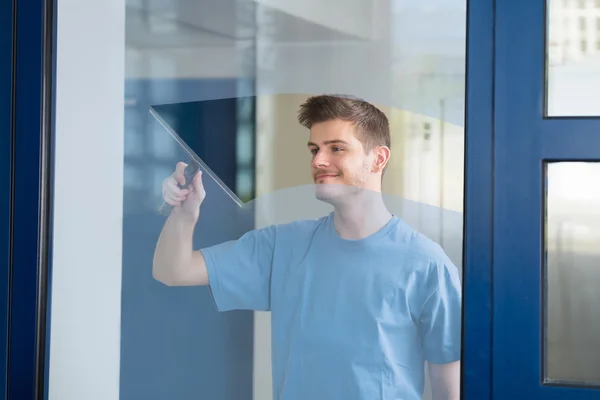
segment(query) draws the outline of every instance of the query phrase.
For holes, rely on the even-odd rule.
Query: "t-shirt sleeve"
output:
[[[427,286],[430,290],[419,317],[421,335],[425,358],[429,362],[435,364],[451,363],[460,359],[461,347],[461,308],[462,294],[460,281],[457,268],[448,261],[433,261]]]
[[[247,310],[270,311],[270,286],[275,240],[275,226],[270,226],[265,228],[254,230],[246,233],[238,239],[200,249],[205,258],[209,281],[209,289],[218,311],[241,310]]]

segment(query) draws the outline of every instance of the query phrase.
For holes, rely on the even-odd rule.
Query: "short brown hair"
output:
[[[385,114],[376,107],[365,101],[352,96],[342,95],[321,95],[309,97],[300,107],[298,115],[298,120],[301,125],[309,129],[311,128],[313,124],[338,119],[354,123],[357,129],[358,139],[362,142],[366,153],[377,146],[386,146],[391,148],[391,139],[388,119]]]

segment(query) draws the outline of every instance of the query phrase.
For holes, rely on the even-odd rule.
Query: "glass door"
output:
[[[489,137],[491,114],[491,54],[484,38],[491,38],[492,7],[473,5],[467,14],[466,0],[451,0],[428,5],[419,0],[298,1],[244,0],[55,2],[48,0],[21,14],[24,40],[33,55],[22,63],[20,104],[30,106],[17,113],[19,130],[13,208],[14,227],[12,361],[27,379],[11,386],[16,398],[30,398],[36,382],[38,398],[73,400],[179,399],[268,400],[279,397],[285,384],[289,395],[302,395],[307,386],[281,377],[302,367],[312,382],[326,384],[324,398],[352,398],[365,387],[386,387],[392,397],[432,399],[440,392],[460,390],[460,366],[466,381],[464,398],[480,400],[489,386],[481,385],[489,364],[489,310],[485,306],[490,284],[485,246],[491,213],[477,187],[491,183],[482,150],[491,148]],[[327,218],[333,207],[315,197],[308,129],[298,123],[298,110],[312,95],[341,94],[362,98],[380,110],[360,103],[389,124],[392,153],[380,188],[387,207],[439,258],[407,278],[381,279],[381,302],[371,298],[365,281],[350,275],[318,293],[334,293],[310,315],[322,333],[295,346],[281,347],[277,340],[287,328],[273,310],[285,302],[250,304],[231,290],[248,275],[223,272],[231,303],[214,302],[218,284],[175,287],[152,275],[158,239],[170,215],[164,211],[163,184],[180,162],[190,162],[190,148],[203,163],[206,198],[192,240],[195,249],[218,245],[302,219]],[[341,321],[349,327],[365,304],[390,305],[394,312],[366,320],[389,332],[395,347],[373,364],[367,346],[381,351],[389,346],[375,338],[355,340],[357,333],[324,334]],[[411,303],[412,316],[397,297],[412,276],[424,276]],[[282,293],[288,286],[268,283],[269,274],[254,274],[264,280],[252,286],[257,293]],[[470,61],[469,107],[465,103],[468,15],[471,54],[481,54]],[[340,367],[327,370],[338,379],[324,379],[307,365],[322,367],[333,359]],[[51,66],[33,57],[48,48],[49,36],[55,45]],[[357,375],[364,367],[376,379],[369,386]],[[470,294],[465,321],[462,325],[462,291]],[[465,108],[470,108],[470,133],[465,135]],[[465,202],[471,207],[463,240]],[[399,347],[408,336],[416,346]],[[51,131],[42,118],[52,114]],[[52,95],[50,109],[40,102]],[[366,270],[356,257],[356,271]],[[42,16],[56,25],[42,25]],[[295,247],[279,254],[297,254]],[[417,343],[427,339],[426,352]],[[311,336],[301,329],[289,333]],[[301,297],[301,290],[284,294]],[[303,374],[290,375],[301,383]],[[353,300],[358,307],[343,307]],[[296,359],[285,357],[293,349]]]
[[[533,1],[496,1],[494,162],[493,343],[493,398],[580,399],[597,399],[600,394],[600,210],[600,108],[596,98],[600,88],[600,2],[591,0],[537,0]]]

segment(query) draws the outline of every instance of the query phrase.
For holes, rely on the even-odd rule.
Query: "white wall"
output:
[[[57,6],[57,51],[56,89],[54,215],[52,262],[52,286],[50,338],[49,400],[115,400],[119,398],[122,228],[124,97],[125,3],[118,0],[89,1],[75,0],[60,0]]]

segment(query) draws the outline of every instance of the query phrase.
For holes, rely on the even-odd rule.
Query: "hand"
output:
[[[173,206],[173,212],[187,215],[193,218],[198,218],[199,214],[199,209],[201,204],[205,198],[206,193],[201,180],[202,174],[201,170],[198,171],[187,188],[181,189],[178,184],[183,186],[185,183],[184,171],[187,166],[184,162],[180,162],[176,164],[176,169],[172,175],[164,179],[162,187],[163,198],[165,202]]]

